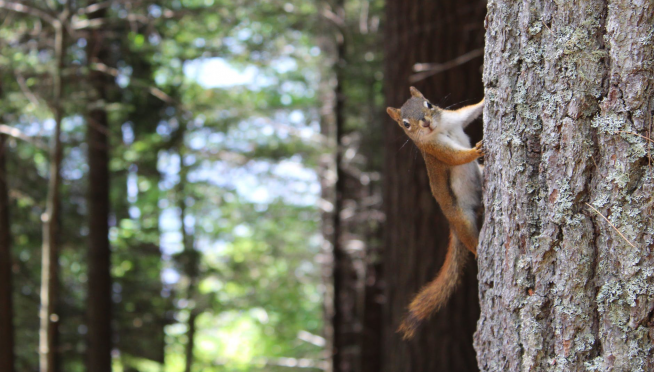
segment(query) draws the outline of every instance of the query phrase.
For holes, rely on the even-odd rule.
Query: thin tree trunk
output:
[[[383,336],[382,371],[390,372],[477,371],[472,338],[479,312],[477,296],[476,265],[471,260],[456,291],[446,306],[433,316],[429,322],[420,328],[414,340],[405,342],[396,331],[409,303],[422,286],[434,278],[443,264],[448,243],[449,227],[430,191],[427,174],[422,156],[398,126],[387,117],[384,122],[386,137],[386,157],[384,179],[385,232],[384,271],[386,294]],[[386,50],[385,95],[388,106],[399,107],[410,97],[409,86],[414,85],[432,101],[440,106],[478,102],[482,96],[481,71],[482,58],[477,58],[410,84],[416,63],[444,63],[483,47],[483,25],[485,1],[472,0],[432,2],[427,0],[415,1],[389,0],[386,4],[385,44]],[[473,142],[480,137],[480,125],[472,126],[470,131]]]
[[[320,256],[321,264],[321,281],[324,289],[323,294],[323,336],[326,341],[325,349],[327,365],[326,372],[333,372],[333,353],[334,327],[332,323],[334,316],[334,308],[335,304],[334,297],[333,274],[333,241],[334,231],[333,226],[334,220],[332,216],[334,212],[335,158],[323,153],[320,159],[319,179],[321,184],[321,232],[323,239]],[[321,88],[324,105],[321,109],[321,134],[326,138],[330,139],[333,132],[333,92],[326,93],[329,89],[324,81]],[[328,146],[334,148],[332,141],[328,140]]]
[[[332,320],[333,331],[332,360],[334,372],[352,372],[357,371],[360,350],[356,323],[360,320],[356,318],[358,301],[356,272],[352,264],[352,258],[345,248],[344,223],[341,218],[346,190],[345,175],[343,167],[343,160],[345,128],[345,100],[343,88],[344,80],[344,70],[347,64],[346,53],[346,34],[342,25],[334,29],[335,39],[334,72],[335,83],[334,92],[334,102],[335,156],[336,178],[334,187],[333,238],[333,262],[334,314]],[[345,22],[346,17],[344,0],[337,0],[334,5],[334,12],[338,18]]]
[[[109,160],[110,160],[109,127],[107,113],[104,107],[107,102],[108,90],[112,80],[101,72],[89,69],[89,83],[92,89],[90,107],[87,117],[87,135],[89,172],[88,193],[89,244],[88,257],[88,302],[87,306],[88,324],[88,370],[96,372],[111,372],[111,357],[112,339],[111,324],[112,320],[111,266],[111,255],[109,239],[110,183]],[[87,40],[87,59],[89,64],[98,62],[108,64],[109,54],[109,42],[105,40],[102,29],[93,29]],[[90,19],[101,19],[105,17],[106,9],[102,9],[88,15]]]
[[[14,338],[12,288],[11,261],[11,239],[8,190],[6,167],[6,160],[8,151],[6,143],[7,136],[0,134],[0,284],[0,371],[14,372]]]
[[[325,372],[332,372],[336,370],[334,354],[335,338],[335,315],[337,302],[335,291],[335,280],[334,276],[335,254],[334,250],[336,237],[335,224],[338,211],[336,207],[336,189],[337,175],[336,156],[331,156],[337,152],[336,139],[336,119],[335,114],[336,98],[333,84],[335,78],[333,65],[337,59],[335,47],[334,25],[322,16],[320,25],[323,36],[317,40],[328,61],[322,68],[322,77],[319,90],[322,102],[320,124],[321,134],[325,140],[323,153],[320,158],[318,173],[321,185],[321,200],[319,206],[321,210],[321,231],[323,238],[320,256],[322,267],[321,281],[324,288],[323,296],[323,319],[324,323],[323,334],[325,341],[325,359],[327,363]],[[321,2],[321,6],[330,6],[327,0]]]
[[[58,277],[58,249],[57,244],[59,209],[60,165],[62,160],[61,125],[63,116],[62,101],[62,76],[64,53],[64,28],[61,22],[56,22],[55,27],[55,70],[52,77],[53,81],[53,100],[52,104],[54,113],[55,125],[51,146],[50,165],[46,210],[41,217],[43,224],[41,297],[39,343],[39,364],[41,372],[55,372],[57,367],[57,342],[57,332],[59,317],[56,311],[57,307]]]
[[[195,310],[191,310],[189,316],[188,322],[187,339],[187,343],[185,349],[185,354],[186,358],[185,363],[185,372],[191,372],[194,360],[194,340],[196,329],[196,322],[197,314]]]
[[[191,227],[186,225],[186,209],[185,194],[188,172],[188,166],[183,165],[184,153],[184,137],[186,125],[184,122],[184,127],[180,128],[179,139],[179,156],[182,163],[179,175],[180,179],[176,190],[178,205],[180,211],[181,231],[183,247],[183,251],[179,258],[184,269],[184,273],[187,277],[188,283],[186,297],[189,309],[189,317],[187,323],[187,343],[185,346],[185,372],[192,372],[194,361],[194,341],[196,330],[196,319],[200,311],[196,308],[195,297],[197,292],[197,288],[199,272],[199,254],[195,249],[193,235],[189,234]]]
[[[587,0],[573,2],[507,1],[501,0],[488,3],[484,82],[486,87],[485,130],[486,164],[484,201],[486,212],[479,250],[479,283],[481,310],[475,341],[479,366],[485,371],[654,371],[654,319],[654,255],[654,178],[651,144],[639,135],[651,137],[654,100],[654,5],[653,1]]]

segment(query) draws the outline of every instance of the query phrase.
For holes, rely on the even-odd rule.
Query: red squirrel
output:
[[[444,305],[457,286],[468,255],[465,248],[476,256],[476,248],[478,244],[479,230],[477,219],[483,209],[481,200],[482,186],[481,170],[476,159],[483,156],[482,141],[471,148],[469,137],[462,130],[482,113],[484,101],[456,110],[446,110],[433,105],[416,88],[410,87],[411,97],[400,109],[388,107],[387,112],[401,127],[422,153],[427,168],[431,191],[450,225],[450,240],[444,264],[435,279],[423,287],[410,304],[407,314],[398,330],[406,340],[412,338],[420,324]]]

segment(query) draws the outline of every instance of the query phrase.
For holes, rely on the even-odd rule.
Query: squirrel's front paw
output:
[[[483,140],[477,143],[474,148],[478,154],[479,157],[481,157],[485,155],[484,147],[483,144]]]

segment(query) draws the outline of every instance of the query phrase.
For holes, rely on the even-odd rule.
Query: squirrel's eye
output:
[[[408,128],[406,129],[410,128],[411,125],[409,121],[405,119],[404,121],[403,119],[403,123],[405,127],[406,128]]]
[[[428,101],[424,101],[424,106],[429,109],[432,109],[433,105],[429,102]]]

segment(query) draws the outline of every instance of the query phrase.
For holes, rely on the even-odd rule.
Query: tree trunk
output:
[[[108,89],[113,80],[108,75],[90,68],[88,78],[92,89],[90,107],[87,117],[87,135],[89,171],[88,192],[89,243],[88,262],[88,371],[111,372],[111,364],[112,332],[111,333],[112,307],[111,276],[110,272],[111,260],[109,239],[110,185],[109,162],[110,158],[109,129],[107,113],[104,107],[107,103]],[[87,43],[87,54],[88,64],[99,63],[108,64],[110,43],[104,39],[103,29],[93,29],[90,34]],[[102,9],[88,15],[90,19],[103,19],[107,9]]]
[[[384,253],[386,289],[386,308],[384,316],[383,371],[477,371],[475,356],[472,346],[472,337],[479,314],[477,295],[476,266],[472,260],[465,270],[461,283],[447,305],[419,330],[413,341],[404,342],[396,331],[410,301],[420,288],[435,277],[443,263],[448,243],[449,231],[448,225],[430,191],[424,162],[419,152],[397,125],[388,118],[384,123],[386,132],[386,156],[384,188],[384,201],[387,221]],[[486,2],[474,0],[432,2],[427,0],[415,1],[388,0],[386,12],[386,101],[389,106],[400,107],[409,97],[409,85],[416,85],[432,102],[445,106],[462,102],[468,104],[479,101],[482,96],[480,48],[483,48],[483,22]],[[415,63],[444,63],[466,55],[479,57],[451,63],[447,71],[439,73],[435,70],[418,76],[412,74]],[[481,137],[480,125],[472,126],[470,132],[474,141]]]
[[[326,372],[354,372],[379,371],[381,360],[381,317],[383,297],[381,274],[381,224],[383,220],[380,175],[383,152],[379,150],[381,134],[371,123],[378,122],[383,111],[379,102],[382,59],[379,55],[382,38],[378,29],[381,1],[349,2],[342,0],[326,0],[321,2],[321,21],[318,40],[325,62],[321,76],[321,133],[325,140],[323,149],[327,154],[321,156],[319,175],[322,189],[322,231],[324,238],[322,257],[326,257],[323,274],[324,285],[326,354],[331,356]]]
[[[488,4],[484,82],[486,88],[485,129],[486,165],[484,176],[485,221],[479,247],[479,282],[481,315],[474,341],[480,368],[485,371],[653,371],[654,256],[650,253],[654,245],[654,182],[650,144],[640,136],[651,134],[654,103],[654,5],[653,1],[587,0],[572,2],[508,1],[500,0]]]
[[[198,315],[194,309],[189,312],[187,335],[187,343],[185,346],[185,372],[191,372],[193,368],[194,358],[194,340],[196,329],[196,319]]]
[[[134,265],[129,274],[120,278],[123,302],[132,301],[136,306],[136,311],[129,311],[122,306],[114,306],[114,316],[118,329],[118,347],[122,354],[148,359],[164,364],[164,325],[169,321],[167,312],[161,312],[159,306],[170,309],[168,299],[163,299],[154,303],[146,298],[151,297],[159,298],[162,288],[161,275],[162,262],[159,238],[161,234],[159,223],[161,212],[157,202],[161,197],[159,188],[154,186],[146,190],[137,189],[136,200],[129,201],[129,205],[139,209],[140,217],[134,219],[143,232],[130,243],[135,245],[135,254],[123,251],[124,257],[128,257]],[[165,113],[167,105],[159,99],[145,92],[142,87],[130,87],[122,97],[122,103],[141,108],[128,114],[126,119],[133,131],[133,143],[142,142],[148,144],[148,148],[137,151],[137,158],[130,166],[130,172],[138,177],[138,182],[144,181],[152,185],[158,185],[162,178],[157,166],[159,151],[166,146],[164,141],[152,136],[161,120],[169,118]],[[133,70],[132,75],[154,84],[154,67],[144,52],[130,49],[126,35],[118,45],[121,46],[120,55]],[[144,323],[137,328],[133,323],[135,315]]]
[[[381,135],[379,129],[368,124],[378,122],[382,112],[379,101],[381,58],[369,58],[378,53],[381,39],[376,19],[380,10],[378,2],[350,2],[336,0],[325,2],[332,15],[324,13],[329,41],[321,49],[331,60],[329,73],[323,74],[323,82],[330,86],[329,99],[324,100],[328,115],[323,115],[324,133],[335,146],[329,166],[334,167],[335,183],[328,183],[330,172],[325,172],[323,195],[334,204],[333,211],[325,215],[330,220],[322,225],[333,248],[333,308],[331,348],[334,372],[348,372],[379,371],[381,360],[381,323],[382,299],[380,226],[383,219],[379,175],[384,151],[379,151]]]
[[[327,365],[325,372],[334,372],[333,364],[334,328],[335,299],[333,273],[334,255],[333,251],[334,243],[334,219],[336,159],[328,154],[324,154],[320,156],[318,174],[321,186],[321,199],[319,207],[321,211],[321,233],[323,240],[319,256],[321,261],[321,281],[323,289],[322,295],[323,301],[323,319],[324,325],[322,334],[326,341],[325,350]],[[334,92],[327,79],[321,79],[320,94],[322,103],[320,125],[321,134],[325,140],[325,147],[336,150],[334,138],[335,127],[334,104]],[[321,46],[321,50],[327,51],[330,44],[324,37]],[[331,74],[327,67],[323,67],[323,74]]]
[[[343,295],[337,292],[337,288],[342,291],[342,252],[337,252],[338,238],[340,231],[340,206],[337,189],[338,177],[338,163],[340,159],[338,141],[337,117],[338,105],[337,93],[342,87],[337,81],[337,65],[343,57],[343,50],[338,48],[337,38],[344,42],[342,31],[323,16],[320,26],[323,36],[317,40],[328,61],[322,68],[323,77],[319,87],[322,105],[320,112],[320,130],[324,139],[325,153],[320,157],[318,173],[321,185],[321,201],[319,206],[321,210],[321,233],[323,237],[320,258],[322,262],[321,278],[324,289],[323,294],[323,311],[324,321],[323,336],[325,340],[325,350],[327,365],[324,372],[341,372],[342,356],[341,348],[342,340],[342,306],[340,302]],[[333,5],[329,0],[321,1],[321,6],[331,9]],[[335,10],[342,15],[342,1],[339,0],[340,6]]]
[[[178,206],[180,210],[180,226],[182,238],[183,250],[178,257],[183,268],[183,274],[187,277],[188,283],[186,297],[188,303],[189,317],[187,323],[187,343],[185,346],[185,372],[192,372],[194,361],[194,351],[196,327],[196,322],[199,311],[196,301],[196,295],[198,291],[199,271],[199,264],[200,256],[194,245],[194,236],[188,232],[195,230],[190,226],[187,226],[186,217],[186,195],[185,188],[189,171],[189,167],[184,165],[183,161],[185,153],[184,140],[185,124],[184,122],[180,138],[179,151],[178,153],[182,163],[179,175],[180,179],[176,189]]]
[[[52,76],[53,84],[53,108],[55,124],[50,156],[50,164],[46,210],[41,217],[43,224],[41,288],[40,296],[41,300],[39,315],[40,320],[39,341],[39,367],[41,372],[55,372],[57,368],[57,339],[59,316],[57,312],[58,276],[59,256],[57,242],[58,233],[60,178],[60,166],[62,158],[61,123],[63,118],[62,97],[62,79],[64,62],[64,27],[60,21],[55,26],[54,52],[55,56],[55,68]]]
[[[6,167],[6,160],[8,151],[6,143],[7,135],[0,135],[0,284],[0,317],[0,371],[14,372],[14,338],[12,289],[11,266],[11,240],[8,191]]]
[[[344,222],[341,217],[343,213],[346,190],[346,182],[343,162],[345,127],[344,71],[347,62],[346,53],[346,36],[343,25],[335,30],[334,76],[335,80],[334,95],[334,116],[335,140],[336,144],[335,153],[336,178],[334,188],[335,194],[333,220],[333,249],[334,313],[332,321],[333,329],[332,361],[333,365],[333,372],[353,372],[358,370],[359,350],[359,334],[356,324],[359,320],[356,309],[358,304],[356,271],[353,265],[353,259],[345,247],[345,230]],[[334,11],[337,17],[345,22],[345,0],[336,0],[334,4]]]

